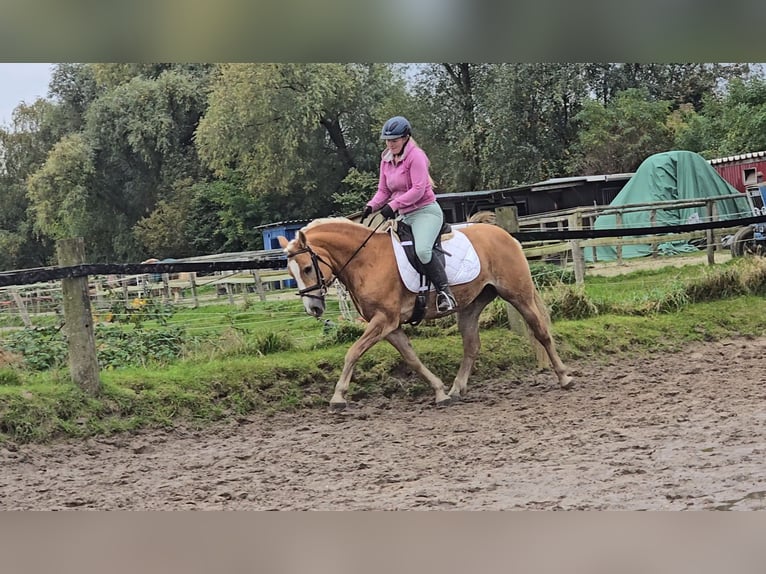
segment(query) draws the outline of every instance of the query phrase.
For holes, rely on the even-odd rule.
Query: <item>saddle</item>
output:
[[[392,232],[396,234],[409,262],[418,273],[420,278],[420,286],[417,293],[413,313],[408,322],[413,325],[419,324],[424,316],[426,309],[427,295],[431,285],[430,279],[426,273],[423,265],[418,258],[415,251],[414,239],[410,225],[398,220],[395,227],[392,228]],[[445,221],[433,245],[433,257],[438,257],[441,261],[443,266],[445,262],[445,252],[442,247],[442,242],[443,236],[449,235],[452,231],[451,225]]]

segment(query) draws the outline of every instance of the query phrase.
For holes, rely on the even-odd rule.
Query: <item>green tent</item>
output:
[[[701,155],[687,151],[670,151],[653,155],[644,160],[635,173],[611,203],[610,207],[666,201],[703,199],[740,193],[721,177]],[[705,206],[693,208],[669,209],[657,209],[655,225],[662,226],[689,224],[706,220],[707,214]],[[743,193],[741,197],[716,201],[718,217],[725,220],[747,217],[751,214],[749,202]],[[622,228],[651,227],[650,212],[646,210],[622,213]],[[622,252],[623,259],[651,255],[651,244],[623,245]],[[696,250],[686,242],[670,241],[659,246],[659,252],[668,254]],[[617,229],[616,215],[602,215],[595,220],[594,229]],[[596,247],[598,261],[610,261],[616,259],[616,250],[613,246]],[[592,261],[592,250],[586,249],[586,257]]]

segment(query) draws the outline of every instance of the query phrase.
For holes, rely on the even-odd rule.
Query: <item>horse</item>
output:
[[[298,231],[294,239],[277,238],[287,258],[288,273],[295,279],[306,313],[317,318],[325,312],[325,296],[331,283],[336,279],[344,285],[358,312],[367,323],[365,330],[346,352],[342,371],[330,402],[331,410],[340,411],[347,407],[346,395],[356,363],[365,352],[384,338],[396,349],[410,368],[428,382],[434,391],[436,406],[445,406],[460,399],[467,392],[467,382],[480,350],[479,317],[485,306],[498,296],[514,306],[524,319],[533,335],[546,351],[561,388],[569,388],[574,380],[557,352],[551,333],[548,312],[533,281],[528,263],[519,242],[502,228],[486,223],[472,223],[460,229],[470,240],[480,260],[480,273],[471,281],[450,286],[458,304],[458,309],[439,315],[436,309],[434,290],[429,291],[425,320],[455,313],[463,345],[463,357],[449,393],[440,379],[420,361],[402,327],[412,316],[417,294],[407,289],[399,274],[392,240],[388,233],[370,228],[345,218],[317,218]]]

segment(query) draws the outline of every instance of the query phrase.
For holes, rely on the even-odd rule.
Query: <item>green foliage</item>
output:
[[[175,312],[172,304],[153,298],[135,298],[128,305],[123,301],[117,301],[112,304],[109,311],[111,320],[120,323],[131,324],[140,329],[146,321],[156,321],[159,325],[166,326],[168,322]]]
[[[670,111],[671,102],[665,100],[651,101],[645,89],[630,89],[620,93],[606,105],[594,101],[586,102],[575,118],[582,126],[578,133],[578,143],[577,147],[580,158],[577,163],[577,168],[584,174],[622,173],[635,171],[644,159],[652,154],[668,150],[672,144],[672,133],[666,122]]]
[[[378,174],[373,172],[362,172],[355,168],[351,168],[342,183],[346,186],[347,190],[342,192],[336,192],[332,196],[337,212],[344,214],[349,214],[359,211],[376,192],[378,183]]]
[[[60,327],[39,327],[37,328],[14,331],[4,338],[3,347],[8,351],[23,356],[25,367],[34,371],[43,371],[60,368],[66,365],[67,357],[67,347]]]
[[[574,271],[570,268],[565,268],[554,264],[537,261],[531,261],[529,264],[531,274],[536,287],[539,289],[561,284],[571,284],[575,283]]]
[[[323,336],[321,341],[316,347],[324,347],[341,344],[347,344],[352,343],[358,339],[363,333],[367,324],[349,322],[345,321],[335,323],[326,319],[323,329]]]
[[[16,369],[9,367],[2,366],[0,369],[0,385],[14,386],[22,384],[22,378],[20,372]]]
[[[97,355],[99,366],[104,369],[111,369],[129,366],[141,366],[171,363],[181,357],[186,344],[186,337],[184,331],[180,328],[167,326],[162,329],[143,329],[139,328],[133,329],[124,328],[114,325],[97,325],[95,335],[97,342]]]
[[[87,236],[90,261],[139,261],[150,256],[177,257],[261,248],[257,225],[287,220],[356,212],[374,191],[381,148],[378,133],[385,118],[402,113],[412,121],[415,137],[428,153],[438,191],[445,192],[507,187],[553,177],[632,170],[649,154],[676,146],[711,157],[766,148],[763,75],[748,75],[747,64],[647,63],[461,63],[399,65],[339,63],[218,64],[136,63],[56,64],[49,89],[53,98],[17,106],[10,129],[0,128],[0,204],[7,207],[0,215],[0,269],[18,269],[52,264],[54,237]]]
[[[585,319],[598,315],[599,311],[596,305],[590,300],[582,286],[564,285],[558,289],[547,291],[545,299],[552,320],[565,319]]]
[[[210,96],[210,105],[196,133],[197,148],[204,163],[222,177],[228,177],[233,170],[255,196],[273,190],[283,196],[301,190],[318,193],[306,196],[302,213],[313,213],[319,207],[327,214],[331,190],[335,190],[351,168],[371,171],[377,168],[380,148],[373,127],[383,123],[378,111],[379,101],[404,88],[402,82],[394,77],[390,67],[384,65],[340,64],[228,64],[220,66],[220,73]]]

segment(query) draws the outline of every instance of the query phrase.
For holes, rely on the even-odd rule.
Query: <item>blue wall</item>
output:
[[[279,249],[280,246],[277,240],[277,236],[283,236],[290,240],[294,238],[298,230],[302,228],[305,224],[303,223],[298,223],[294,224],[290,224],[277,226],[262,230],[264,249]]]
[[[279,249],[281,248],[276,237],[283,236],[290,240],[296,236],[298,230],[304,226],[305,222],[300,223],[279,225],[262,230],[264,249]],[[297,287],[297,283],[292,279],[285,281],[285,286],[293,288]],[[278,282],[275,282],[274,287],[279,288]]]

